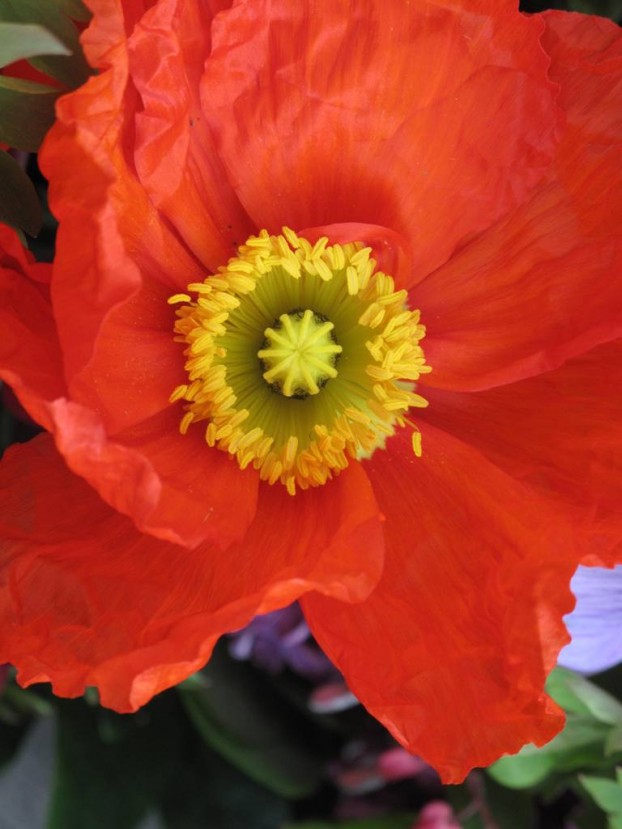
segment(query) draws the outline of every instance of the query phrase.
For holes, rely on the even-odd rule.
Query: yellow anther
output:
[[[264,230],[241,246],[236,257],[202,282],[191,282],[186,293],[175,294],[168,302],[178,305],[174,340],[184,343],[189,382],[175,387],[170,402],[186,401],[179,429],[184,434],[194,422],[205,422],[205,443],[233,455],[242,469],[253,468],[262,480],[274,485],[279,480],[290,494],[326,483],[355,459],[371,456],[397,428],[410,424],[414,455],[421,454],[421,434],[404,416],[409,408],[426,405],[425,399],[413,391],[414,383],[429,370],[420,343],[426,331],[419,323],[419,312],[408,309],[406,292],[395,290],[393,278],[377,270],[370,248],[357,243],[331,245],[325,236],[312,244],[286,227],[280,236],[271,236]]]

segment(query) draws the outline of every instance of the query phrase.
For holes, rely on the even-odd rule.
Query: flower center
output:
[[[334,334],[334,324],[321,315],[309,309],[291,311],[280,316],[271,327],[265,330],[265,341],[258,355],[264,369],[263,378],[272,388],[285,396],[303,399],[310,395],[317,394],[330,378],[337,377],[336,362],[343,349],[336,341]]]
[[[408,309],[406,291],[395,291],[393,279],[375,268],[370,249],[359,243],[329,246],[325,236],[313,245],[285,227],[281,235],[271,236],[265,231],[248,239],[235,256],[214,275],[188,286],[188,292],[171,297],[168,302],[178,304],[175,339],[185,344],[187,382],[175,388],[170,401],[186,401],[179,431],[185,434],[193,423],[205,422],[205,442],[234,456],[242,469],[253,466],[263,481],[284,483],[290,493],[323,484],[354,460],[370,456],[398,427],[411,426],[414,454],[421,455],[420,431],[406,416],[408,409],[428,404],[414,389],[420,375],[430,371],[419,343],[425,334],[418,312]]]

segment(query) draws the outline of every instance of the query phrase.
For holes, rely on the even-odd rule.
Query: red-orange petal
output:
[[[429,409],[420,412],[420,421],[427,420],[473,446],[500,468],[533,490],[537,499],[550,500],[567,512],[577,534],[583,563],[613,566],[622,560],[622,339],[598,347],[550,372],[509,385],[475,393],[457,393],[428,389]]]
[[[179,414],[172,408],[117,436],[109,436],[96,412],[66,399],[52,401],[48,408],[58,449],[73,472],[88,481],[106,502],[134,521],[139,530],[174,543],[195,547],[206,540],[223,548],[242,539],[257,509],[258,476],[242,470],[226,453],[208,447],[200,430],[193,430],[185,436],[179,434]]]
[[[412,299],[427,327],[426,356],[433,369],[428,383],[446,389],[479,390],[547,371],[598,344],[622,335],[622,284],[620,280],[622,195],[621,139],[622,81],[622,34],[615,24],[600,18],[558,13],[547,15],[544,44],[552,59],[551,77],[561,84],[560,102],[568,118],[551,173],[522,208],[460,252],[414,290]]]
[[[87,479],[106,501],[133,519],[140,529],[173,542],[193,546],[207,540],[226,546],[241,538],[255,511],[258,481],[250,474],[244,474],[223,455],[201,446],[197,461],[189,453],[197,450],[197,435],[184,441],[178,433],[179,412],[174,413],[167,398],[183,378],[183,350],[173,342],[174,311],[166,303],[167,296],[204,277],[209,270],[186,245],[170,221],[159,212],[139,179],[134,116],[142,107],[129,71],[128,42],[151,13],[141,3],[100,0],[91,3],[95,18],[84,36],[86,56],[101,72],[59,103],[57,123],[47,138],[41,163],[50,180],[50,202],[60,221],[52,289],[53,307],[67,374],[68,399],[50,400],[49,413],[57,444],[72,470]],[[211,230],[205,207],[204,244],[222,255],[226,245]],[[237,492],[236,509],[231,506],[227,488]],[[169,440],[169,452],[159,449],[162,440]],[[128,433],[130,428],[141,435],[140,441]],[[156,421],[165,431],[155,433]]]
[[[44,401],[65,393],[62,359],[50,304],[48,283],[51,265],[36,265],[32,256],[23,248],[15,232],[0,223],[0,331],[0,377],[11,386],[30,415],[42,425],[50,425]]]
[[[58,103],[57,122],[45,140],[41,156],[42,169],[50,181],[50,204],[60,223],[54,274],[53,297],[61,342],[66,355],[68,381],[89,362],[105,317],[120,303],[128,300],[140,287],[144,280],[159,282],[172,292],[184,289],[188,282],[203,277],[214,263],[201,261],[192,253],[165,216],[160,214],[140,181],[137,160],[136,116],[143,107],[129,70],[128,40],[145,14],[145,3],[114,0],[92,0],[93,20],[83,37],[86,56],[100,73]],[[215,264],[220,264],[230,249],[214,230],[207,207],[195,221],[203,222],[204,246],[214,251]]]
[[[543,25],[540,20],[519,15],[514,3],[489,0],[467,2],[361,0],[355,6],[319,0],[310,7],[296,0],[248,0],[219,15],[213,23],[213,44],[202,85],[202,102],[233,187],[256,224],[274,231],[284,224],[297,228],[349,222],[387,226],[412,241],[415,259],[412,280],[417,281],[443,262],[472,234],[484,229],[521,201],[542,176],[552,156],[558,125],[554,86],[546,77],[547,59],[538,41]]]
[[[139,97],[134,105],[135,133],[134,158],[139,179],[159,213],[175,228],[200,261],[212,271],[225,262],[235,250],[255,229],[241,206],[228,180],[215,148],[213,138],[202,112],[199,97],[199,84],[204,65],[211,48],[211,21],[216,11],[231,4],[225,0],[210,5],[184,0],[160,0],[143,17],[128,40],[129,73]]]
[[[51,274],[51,264],[36,262],[33,255],[22,244],[16,231],[0,222],[0,267],[8,269],[35,282],[45,284],[49,283]]]
[[[57,694],[76,697],[88,686],[98,686],[103,704],[122,712],[135,710],[158,692],[184,679],[206,662],[219,635],[245,625],[254,614],[280,608],[311,588],[350,602],[365,599],[379,577],[382,561],[382,536],[375,499],[362,468],[355,466],[329,485],[291,498],[282,487],[263,487],[258,515],[244,542],[223,552],[205,545],[193,551],[139,534],[128,520],[108,508],[82,480],[69,472],[46,435],[10,450],[0,466],[0,529],[4,540],[0,562],[0,659],[16,664],[22,684],[50,680]]]
[[[397,289],[407,288],[412,279],[413,267],[413,252],[411,243],[405,237],[391,229],[377,225],[354,222],[347,222],[300,229],[299,234],[313,244],[325,235],[330,240],[330,244],[343,244],[358,242],[370,247],[378,269],[394,278]]]
[[[3,333],[0,343],[0,376],[12,387],[29,414],[54,435],[58,447],[71,469],[91,483],[105,501],[133,520],[139,529],[172,542],[194,546],[208,539],[223,547],[241,539],[254,516],[257,498],[258,477],[241,470],[226,454],[207,447],[199,430],[183,437],[179,432],[179,410],[168,404],[161,381],[151,382],[158,370],[170,381],[169,393],[179,379],[174,376],[175,366],[180,370],[183,358],[170,333],[160,332],[165,341],[149,342],[159,332],[136,325],[142,314],[130,305],[124,326],[114,329],[115,336],[107,339],[108,373],[114,366],[114,378],[109,386],[123,415],[146,404],[132,403],[132,398],[162,399],[156,413],[121,433],[110,428],[124,419],[113,411],[102,417],[95,395],[84,393],[94,405],[89,407],[68,398],[64,379],[63,364],[46,282],[50,265],[36,265],[18,241],[15,232],[0,226],[0,321]],[[162,297],[161,306],[172,325],[172,312]],[[143,302],[142,319],[148,319],[151,302]],[[171,349],[176,354],[169,367],[165,360]],[[136,364],[138,350],[144,360]],[[153,365],[149,365],[149,344]],[[233,504],[231,491],[237,493]]]
[[[71,395],[74,400],[98,412],[108,432],[113,435],[138,424],[170,407],[169,400],[171,394],[178,385],[187,381],[187,373],[184,368],[185,359],[182,346],[174,341],[175,308],[166,302],[171,295],[171,289],[154,280],[142,279],[138,291],[111,310],[102,322],[92,355],[87,365],[73,377],[70,386]]]
[[[414,458],[406,429],[390,441],[385,452],[376,452],[367,466],[385,520],[386,562],[381,581],[368,600],[359,605],[348,605],[311,594],[303,599],[305,614],[322,647],[342,670],[352,691],[403,745],[432,764],[447,782],[459,782],[472,766],[487,765],[504,753],[512,753],[529,741],[541,745],[558,733],[564,721],[560,709],[544,694],[544,683],[562,645],[569,641],[561,617],[574,607],[569,582],[577,563],[571,530],[564,518],[535,500],[531,492],[462,442],[431,427],[425,427],[423,458]]]

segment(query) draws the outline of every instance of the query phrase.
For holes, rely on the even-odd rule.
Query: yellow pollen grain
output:
[[[414,453],[416,457],[422,457],[422,437],[421,433],[417,430],[413,430],[411,435],[412,447]]]

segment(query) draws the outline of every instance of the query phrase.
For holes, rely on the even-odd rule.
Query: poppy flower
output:
[[[299,598],[311,630],[359,699],[401,742],[452,781],[529,741],[544,744],[563,726],[563,713],[544,693],[544,682],[568,636],[561,618],[574,606],[568,583],[578,563],[612,565],[620,556],[620,377],[622,309],[620,274],[622,38],[611,21],[560,12],[524,17],[510,0],[361,0],[352,6],[327,0],[243,0],[234,4],[193,0],[88,0],[94,16],[82,42],[96,76],[61,101],[41,158],[59,228],[56,258],[49,286],[7,235],[3,272],[1,374],[46,433],[8,452],[2,464],[0,658],[16,664],[22,684],[48,680],[59,695],[74,696],[97,685],[103,705],[130,712],[203,666],[220,635]]]

